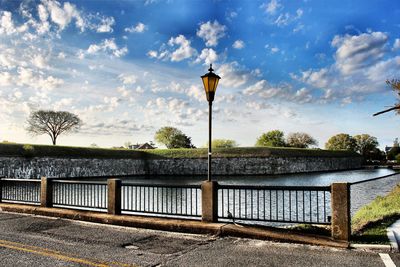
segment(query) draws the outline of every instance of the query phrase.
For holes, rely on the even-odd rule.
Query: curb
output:
[[[302,234],[289,230],[270,227],[264,227],[246,226],[223,223],[208,223],[200,221],[192,220],[171,219],[167,218],[138,216],[128,215],[113,215],[97,212],[56,208],[49,208],[18,204],[0,203],[0,211],[31,214],[54,217],[98,223],[140,228],[197,234],[208,234],[218,236],[228,236],[266,240],[282,242],[295,243],[342,248],[349,248],[349,242],[333,240],[331,237],[307,234]]]
[[[399,246],[400,240],[400,220],[397,220],[396,222],[389,227],[387,229],[387,235],[390,241],[391,246],[395,249],[395,250],[400,252]]]

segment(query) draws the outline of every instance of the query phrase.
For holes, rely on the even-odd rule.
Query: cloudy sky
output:
[[[242,146],[252,146],[259,135],[268,130],[279,129],[287,133],[298,131],[306,132],[314,136],[322,147],[330,136],[343,132],[351,134],[367,133],[378,137],[381,146],[390,145],[395,137],[399,137],[400,117],[390,113],[372,118],[373,113],[396,103],[395,95],[385,84],[385,79],[400,78],[400,2],[390,0],[320,1],[315,0],[293,1],[274,0],[232,1],[207,0],[57,1],[48,0],[32,1],[0,0],[0,140],[50,144],[48,136],[30,137],[25,130],[27,117],[32,110],[43,109],[67,110],[80,116],[85,124],[78,133],[59,137],[58,144],[66,145],[89,146],[92,142],[104,147],[119,146],[128,140],[134,143],[152,140],[156,130],[163,126],[177,127],[193,139],[194,145],[201,146],[207,142],[207,104],[200,76],[207,72],[209,62],[213,63],[217,73],[222,77],[214,103],[214,137],[234,139]]]

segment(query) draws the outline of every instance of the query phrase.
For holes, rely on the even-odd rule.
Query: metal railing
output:
[[[227,185],[220,185],[218,189],[218,216],[220,219],[227,220],[261,221],[272,222],[316,224],[330,224],[331,212],[331,194],[329,186],[322,187],[309,186],[311,187],[289,186],[261,186]]]
[[[122,212],[156,214],[183,217],[200,217],[202,212],[201,205],[201,185],[164,185],[156,184],[148,185],[127,183],[123,183],[121,189],[121,207]]]
[[[41,185],[40,180],[34,179],[7,179],[1,178],[1,201],[7,202],[22,203],[40,204],[40,197]]]
[[[77,208],[96,209],[102,209],[105,211],[107,208],[107,183],[103,182],[74,181],[65,180],[52,180],[53,204],[54,206],[65,207]]]

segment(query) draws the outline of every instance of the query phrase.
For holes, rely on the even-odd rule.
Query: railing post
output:
[[[0,204],[2,201],[2,192],[3,184],[2,177],[0,177]]]
[[[119,179],[109,179],[107,180],[108,194],[108,206],[107,211],[108,209],[108,214],[116,215],[120,215],[121,213],[121,180]]]
[[[351,233],[350,200],[350,183],[333,183],[331,186],[331,202],[332,218],[331,233],[333,238],[337,240],[349,241]]]
[[[217,222],[218,220],[218,196],[217,192],[218,188],[218,183],[215,181],[204,181],[201,186],[202,194],[202,221],[207,222]]]
[[[41,190],[40,194],[41,198],[41,207],[52,207],[53,203],[53,195],[52,184],[51,179],[49,179],[46,177],[41,177]]]

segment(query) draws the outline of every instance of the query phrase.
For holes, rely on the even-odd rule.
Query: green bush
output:
[[[23,144],[10,144],[0,143],[0,156],[26,156],[27,153],[32,157],[57,157],[80,158],[125,158],[134,159],[177,158],[207,158],[207,148],[193,149],[153,149],[146,150],[110,149],[83,147],[54,146],[44,145],[30,145],[33,149],[28,149],[29,153],[25,151]],[[223,148],[213,149],[213,157],[300,157],[359,157],[357,153],[346,151],[335,151],[316,149],[279,148],[264,147],[237,147],[233,148]]]
[[[35,154],[35,150],[33,146],[28,144],[26,144],[22,146],[22,155],[25,157],[33,157]]]
[[[398,162],[400,165],[400,155],[399,153],[396,157],[397,164]]]

